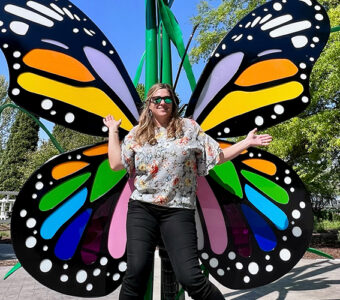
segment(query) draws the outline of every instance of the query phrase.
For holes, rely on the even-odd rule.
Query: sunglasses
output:
[[[162,96],[155,96],[157,97],[153,97],[149,100],[153,103],[156,104],[160,104],[163,99],[166,104],[170,104],[173,103],[173,99],[171,98],[169,97],[171,96],[160,97]]]

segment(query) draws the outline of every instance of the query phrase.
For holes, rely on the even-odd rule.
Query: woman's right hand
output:
[[[109,114],[108,116],[103,119],[103,123],[110,129],[117,130],[118,132],[118,128],[119,128],[122,121],[121,120],[121,119],[116,121],[113,117],[113,116]]]

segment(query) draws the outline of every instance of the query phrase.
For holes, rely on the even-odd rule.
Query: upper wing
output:
[[[306,108],[310,100],[308,86],[312,67],[326,43],[329,35],[329,21],[325,11],[315,0],[289,0],[280,2],[272,1],[256,9],[239,22],[226,36],[217,47],[204,70],[189,103],[186,115],[194,118],[208,134],[215,138],[243,135],[253,128],[258,127],[262,129],[275,125],[296,115]]]
[[[301,258],[308,247],[313,229],[313,216],[312,209],[308,194],[296,173],[280,159],[264,151],[254,148],[250,148],[233,160],[214,167],[206,177],[199,179],[197,196],[198,200],[198,217],[196,221],[198,229],[198,247],[200,254],[200,259],[215,279],[227,287],[234,289],[247,289],[267,284],[279,278],[290,271]]]
[[[128,132],[138,119],[138,107],[141,101],[116,51],[100,30],[89,18],[70,2],[66,0],[52,1],[39,0],[35,1],[7,0],[0,3],[0,35],[1,49],[4,53],[9,67],[10,80],[9,95],[17,104],[42,117],[75,130],[89,134],[105,136],[107,128],[103,126],[102,119],[109,113],[117,119],[122,119],[121,129]]]
[[[13,246],[20,262],[25,269],[29,273],[37,280],[50,288],[69,295],[87,297],[97,297],[107,295],[120,285],[126,269],[126,225],[127,207],[132,187],[125,170],[117,171],[112,171],[109,166],[107,155],[107,143],[86,147],[62,154],[50,160],[34,173],[25,184],[17,197],[13,210],[11,226]]]

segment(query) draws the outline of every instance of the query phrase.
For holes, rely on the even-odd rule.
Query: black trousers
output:
[[[124,277],[119,300],[143,300],[154,259],[154,251],[160,236],[161,235],[177,279],[188,293],[193,299],[216,300],[225,299],[220,292],[202,273],[200,268],[198,259],[196,225],[195,224],[194,210],[177,208],[167,208],[130,199],[127,220],[127,271]]]

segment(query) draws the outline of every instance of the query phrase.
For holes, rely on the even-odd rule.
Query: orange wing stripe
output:
[[[97,146],[91,148],[84,151],[83,154],[87,156],[93,156],[107,154],[108,152],[108,144],[105,144]]]
[[[248,159],[241,162],[261,172],[269,175],[273,175],[276,173],[277,169],[275,164],[269,161],[261,159]]]
[[[40,49],[35,49],[26,54],[23,60],[25,64],[33,68],[37,69],[51,73],[68,78],[82,82],[89,82],[95,79],[88,69],[81,63],[77,60],[70,56],[56,51]]]
[[[76,172],[90,164],[84,162],[76,161],[72,161],[70,162],[66,162],[58,165],[53,168],[51,173],[53,178],[57,180],[65,177]]]
[[[298,71],[298,68],[290,60],[286,59],[274,59],[270,60],[264,61],[254,64],[246,69],[238,78],[235,83],[240,86],[250,86],[263,83],[272,81],[288,77],[295,75]]]

